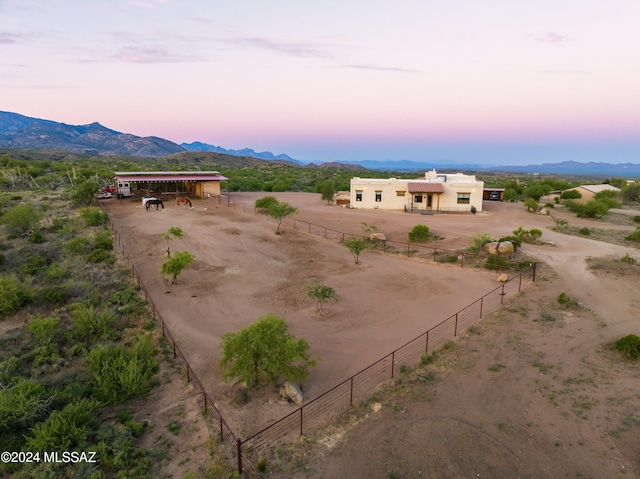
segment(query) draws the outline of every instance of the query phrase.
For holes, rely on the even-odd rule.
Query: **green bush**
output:
[[[119,345],[101,345],[91,351],[88,356],[89,370],[93,377],[93,386],[94,396],[105,404],[114,404],[130,398],[146,394],[153,388],[153,377],[158,368],[154,349],[146,336],[140,336],[132,349]]]
[[[75,237],[70,240],[66,243],[65,248],[70,252],[77,255],[81,255],[85,254],[89,252],[90,246],[88,239],[84,237]]]
[[[34,380],[21,378],[15,384],[10,387],[0,388],[0,435],[18,432],[28,429],[43,418],[48,412],[52,397],[40,383]]]
[[[32,299],[32,295],[29,289],[22,284],[15,276],[10,276],[0,275],[0,318],[6,317],[6,315],[15,313],[17,310]]]
[[[55,285],[48,287],[42,288],[40,291],[40,301],[44,304],[49,304],[60,305],[66,303],[69,297],[69,292],[64,285]]]
[[[99,208],[88,207],[80,209],[80,214],[84,221],[87,226],[99,226],[106,225],[108,220],[108,215],[100,210]]]
[[[627,253],[625,253],[625,257],[624,255],[621,259],[622,262],[630,264],[636,264],[637,260],[633,257],[632,257]]]
[[[485,233],[479,233],[472,237],[474,244],[468,248],[469,251],[476,252],[480,251],[484,246],[484,245],[494,241],[489,234]]]
[[[640,223],[640,215],[637,215],[633,217],[633,221],[637,223]]]
[[[85,442],[96,424],[93,414],[96,405],[88,399],[83,399],[77,402],[69,404],[62,410],[53,412],[46,421],[36,424],[31,431],[31,435],[27,437],[27,448],[32,451],[42,452],[47,451],[67,451]]]
[[[580,229],[578,231],[579,235],[590,236],[590,231],[588,227],[584,227]]]
[[[636,360],[640,359],[640,337],[634,334],[630,334],[619,339],[615,343],[615,347],[617,351],[627,358],[632,360]]]
[[[408,234],[409,242],[416,243],[420,243],[427,242],[431,239],[431,235],[429,231],[429,227],[423,224],[419,224],[414,226]]]
[[[640,227],[637,227],[635,231],[623,239],[633,241],[637,242],[640,242]]]
[[[113,311],[104,309],[98,309],[90,304],[82,303],[74,306],[72,313],[73,335],[87,343],[112,338],[116,336],[116,316]]]
[[[91,252],[87,258],[88,261],[92,263],[99,263],[112,264],[115,262],[115,258],[106,250],[99,249]]]
[[[95,236],[93,243],[93,250],[98,250],[113,251],[113,242],[111,234],[108,230],[104,230]]]
[[[37,226],[40,220],[40,214],[37,213],[33,205],[26,203],[14,207],[6,212],[2,215],[2,221],[7,227],[8,233],[13,236],[25,235],[30,231]]]
[[[29,242],[36,244],[40,244],[46,242],[46,238],[45,236],[40,229],[34,229],[29,238]]]
[[[507,268],[511,266],[510,262],[503,257],[497,254],[491,254],[488,258],[485,264],[485,269],[498,270],[503,268]]]

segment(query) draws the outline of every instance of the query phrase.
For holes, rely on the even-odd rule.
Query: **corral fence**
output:
[[[239,439],[231,429],[178,345],[165,321],[146,289],[136,266],[111,218],[109,218],[109,225],[117,241],[118,248],[130,266],[133,276],[144,295],[146,301],[151,307],[152,315],[161,325],[163,337],[167,339],[172,349],[174,359],[179,359],[185,369],[187,380],[202,397],[204,412],[210,414],[213,422],[217,426],[219,442],[225,444],[237,463],[238,473],[246,470],[257,471],[256,465],[260,459],[266,457],[274,447],[288,440],[294,440],[317,427],[327,424],[329,418],[342,414],[347,409],[370,394],[377,386],[395,377],[401,367],[418,364],[423,356],[432,352],[448,341],[457,337],[468,327],[502,305],[505,297],[520,292],[524,281],[535,281],[536,264],[532,263],[530,268],[518,272],[510,279],[477,300],[329,390],[244,440]],[[318,229],[328,238],[328,232],[340,233],[339,240],[344,241],[345,236],[355,236],[296,219],[312,234]],[[244,212],[258,213],[254,207],[247,209],[247,205],[240,204]],[[235,202],[227,206],[239,207]],[[300,229],[294,222],[294,228]]]
[[[236,436],[224,419],[221,413],[210,396],[199,378],[189,363],[186,357],[179,347],[164,319],[146,289],[134,262],[113,222],[109,219],[109,225],[117,241],[117,245],[123,257],[127,260],[128,264],[132,271],[133,276],[144,295],[145,300],[151,307],[153,318],[158,321],[161,327],[163,336],[167,339],[172,350],[174,359],[179,359],[185,369],[187,377],[187,381],[191,383],[198,394],[202,395],[203,406],[205,414],[210,414],[212,421],[218,428],[218,438],[221,443],[225,443],[237,460],[238,470],[242,471],[243,467],[242,462],[241,441]]]
[[[296,230],[327,239],[344,243],[345,239],[358,238],[368,243],[370,249],[386,253],[399,254],[431,260],[436,263],[458,264],[462,267],[466,266],[477,267],[482,264],[487,269],[499,270],[518,271],[530,268],[531,264],[519,264],[505,260],[495,264],[483,264],[488,254],[481,252],[477,252],[445,249],[426,245],[422,243],[409,243],[387,240],[371,240],[369,235],[358,233],[349,233],[313,223],[309,221],[292,217],[284,218],[283,225],[291,227]],[[263,209],[257,208],[253,205],[234,201],[229,196],[223,197],[222,195],[217,197],[218,203],[254,216],[268,213]],[[468,209],[463,212],[470,214]],[[462,213],[462,211],[456,211],[456,213]]]
[[[380,384],[394,378],[403,366],[410,366],[420,363],[423,356],[432,352],[448,341],[457,337],[468,327],[502,305],[505,297],[519,293],[522,289],[523,281],[533,280],[535,276],[535,262],[530,269],[519,273],[493,290],[421,334],[316,398],[308,402],[286,416],[241,442],[242,453],[256,459],[268,456],[272,448],[287,439],[292,441],[319,426],[327,423],[327,418],[337,415],[366,397]]]

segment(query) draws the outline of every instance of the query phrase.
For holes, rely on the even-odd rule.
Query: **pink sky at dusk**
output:
[[[87,2],[76,0],[0,0],[0,110],[73,124],[100,123],[115,130],[142,136],[158,136],[178,143],[199,141],[234,149],[246,147],[286,154],[303,161],[386,160],[446,160],[484,164],[508,164],[577,161],[640,162],[640,58],[635,50],[640,43],[640,3],[630,0],[612,0],[608,2],[543,1],[526,3],[501,0],[440,2],[411,0],[392,3],[379,1],[356,2],[238,2],[170,0]]]

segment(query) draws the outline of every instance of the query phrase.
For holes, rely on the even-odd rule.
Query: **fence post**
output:
[[[461,267],[464,267],[464,260],[465,256],[463,252],[461,255]]]
[[[300,407],[300,436],[304,435],[303,434],[303,409],[304,408]]]
[[[482,319],[483,315],[482,317],[483,311],[483,301],[484,297],[485,296],[481,297],[480,302],[480,319]]]
[[[427,331],[426,335],[426,339],[425,354],[428,354],[428,349],[429,335],[429,331]]]
[[[391,354],[391,377],[393,380],[394,376],[394,372],[395,356],[395,352],[394,350]]]
[[[501,305],[503,304],[505,293],[505,286],[503,282],[502,286],[501,297]]]
[[[535,262],[534,261],[533,266],[532,281],[535,282],[536,277],[537,263]]]
[[[519,285],[518,292],[521,292],[522,279],[523,273],[521,272],[519,276]]]
[[[242,462],[242,445],[240,439],[236,439],[237,448],[238,468],[238,474],[242,474],[243,469]]]
[[[457,337],[458,319],[458,312],[456,312],[455,317],[454,335],[454,337]]]

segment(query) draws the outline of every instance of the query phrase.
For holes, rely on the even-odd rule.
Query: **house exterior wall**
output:
[[[413,180],[392,178],[386,179],[376,179],[353,177],[350,183],[350,208],[369,209],[404,210],[419,209],[430,209],[434,211],[449,212],[457,212],[470,211],[473,205],[479,213],[482,209],[482,203],[484,182],[476,180],[474,175],[452,174],[438,174],[434,171],[426,173],[424,179]],[[442,186],[443,193],[430,193],[426,192],[413,194],[409,192],[409,183],[436,183]],[[468,199],[469,203],[460,203],[459,195],[469,195]],[[417,194],[421,194],[423,200],[420,204],[414,201]],[[431,206],[428,206],[428,195],[432,195]]]

